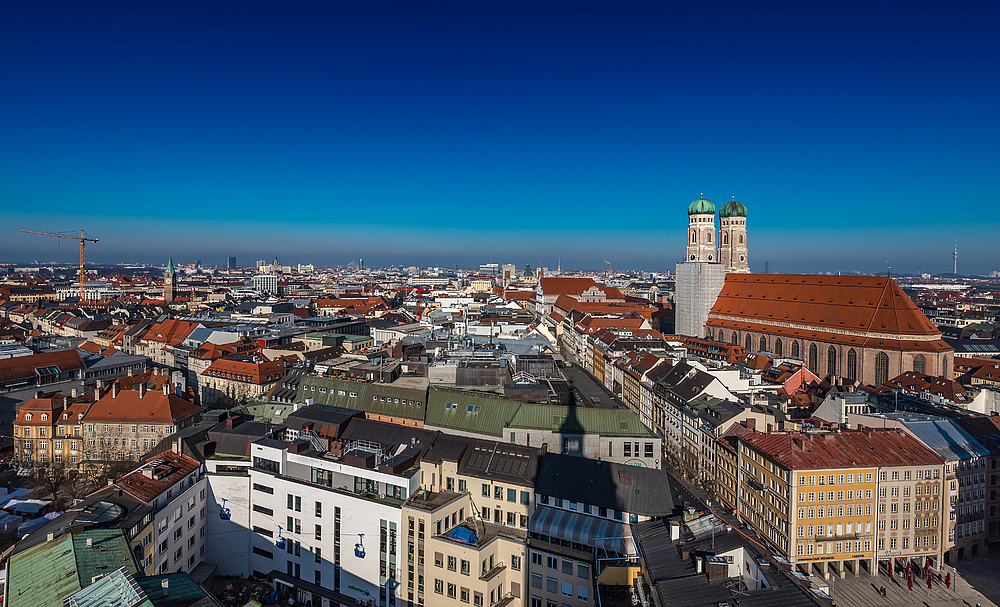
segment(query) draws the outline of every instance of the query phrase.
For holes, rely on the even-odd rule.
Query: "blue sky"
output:
[[[53,231],[84,228],[102,241],[87,250],[92,261],[160,261],[171,251],[176,260],[224,263],[226,256],[338,265],[363,256],[369,264],[466,265],[494,261],[600,270],[606,258],[617,268],[669,269],[683,254],[686,205],[702,192],[720,205],[734,195],[749,208],[751,266],[760,271],[769,259],[775,271],[883,270],[888,259],[899,272],[950,272],[952,243],[959,238],[960,271],[983,273],[1000,268],[996,206],[1000,126],[1000,58],[994,38],[1000,7],[996,2],[931,3],[515,2],[491,3],[313,2],[40,2],[0,3],[0,260],[73,260],[73,243],[16,233],[20,227]]]

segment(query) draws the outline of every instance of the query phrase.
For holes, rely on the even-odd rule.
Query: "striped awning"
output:
[[[625,525],[621,522],[556,508],[544,506],[537,506],[529,522],[529,531],[590,546],[598,547],[598,540],[605,538],[621,538],[627,534]]]

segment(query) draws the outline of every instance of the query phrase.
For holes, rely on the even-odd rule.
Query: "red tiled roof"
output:
[[[162,390],[149,390],[140,398],[138,390],[122,389],[116,398],[111,390],[93,405],[85,416],[84,421],[90,423],[145,423],[172,424],[189,417],[204,409],[172,393],[168,395],[163,394]]]
[[[592,278],[558,277],[542,277],[540,281],[542,292],[546,295],[555,295],[559,294],[574,295],[579,295],[591,287],[598,285]]]
[[[166,319],[161,322],[154,324],[145,334],[142,339],[147,341],[151,341],[163,343],[173,346],[180,345],[197,326],[196,323],[174,319]]]
[[[62,371],[67,371],[86,368],[78,352],[74,349],[43,353],[28,356],[14,357],[0,360],[0,382],[3,382],[35,377],[35,369],[51,366],[56,366]]]
[[[756,332],[849,345],[911,351],[945,352],[953,349],[941,339],[941,334],[894,281],[885,277],[853,277],[831,276],[729,274],[708,319],[708,327]],[[775,323],[793,325],[779,326]]]
[[[810,469],[849,468],[861,466],[896,466],[930,464],[942,464],[944,459],[901,430],[895,429],[862,430],[813,433],[789,432],[779,432],[746,436],[743,440],[790,469]]]
[[[156,456],[138,469],[118,479],[114,484],[144,503],[150,503],[157,497],[198,469],[201,465],[196,461],[183,455],[170,451]]]
[[[259,362],[235,360],[221,358],[214,361],[203,374],[212,377],[217,377],[250,383],[263,384],[279,380],[284,373],[286,361],[282,356],[273,361],[263,361]]]

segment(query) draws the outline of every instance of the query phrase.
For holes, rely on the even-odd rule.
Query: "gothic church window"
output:
[[[888,370],[889,362],[887,354],[883,352],[879,352],[875,358],[875,385],[879,386],[888,381]]]
[[[795,358],[799,358],[800,354],[799,344],[797,341],[793,341],[791,345],[791,357]]]
[[[809,370],[814,372],[814,373],[818,372],[818,353],[817,348],[815,344],[811,344],[809,348],[809,355],[808,366]]]
[[[749,352],[753,351],[752,350],[752,339],[751,337],[748,333],[745,338],[745,349]]]
[[[857,353],[853,348],[848,351],[847,358],[847,375],[848,379],[853,380],[857,379]]]
[[[729,244],[728,233],[723,233],[723,243],[721,243],[725,245]]]
[[[738,345],[739,341],[738,337],[738,333],[734,331],[732,335],[731,342],[732,345]]]
[[[918,354],[913,361],[913,371],[916,373],[925,374],[926,360],[924,356]]]
[[[766,338],[765,336],[761,336],[759,341],[760,351],[762,352],[766,352],[767,350],[767,345]]]
[[[832,375],[836,374],[837,370],[837,353],[834,347],[830,346],[828,350],[827,371],[828,375]]]
[[[778,357],[783,356],[783,345],[781,339],[776,339],[774,345],[774,352]]]

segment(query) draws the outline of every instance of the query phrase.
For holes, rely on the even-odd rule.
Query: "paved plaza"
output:
[[[943,582],[939,583],[935,576],[932,589],[928,591],[926,578],[914,577],[913,590],[909,590],[905,576],[895,576],[890,580],[885,574],[875,577],[864,574],[856,577],[850,574],[843,578],[831,575],[830,583],[833,597],[837,605],[841,607],[894,606],[957,607],[974,607],[978,604],[982,607],[997,607],[996,604],[970,585],[969,581],[960,576],[956,580],[953,572],[952,588],[947,588]],[[885,586],[887,596],[883,597],[879,594],[879,588]]]

